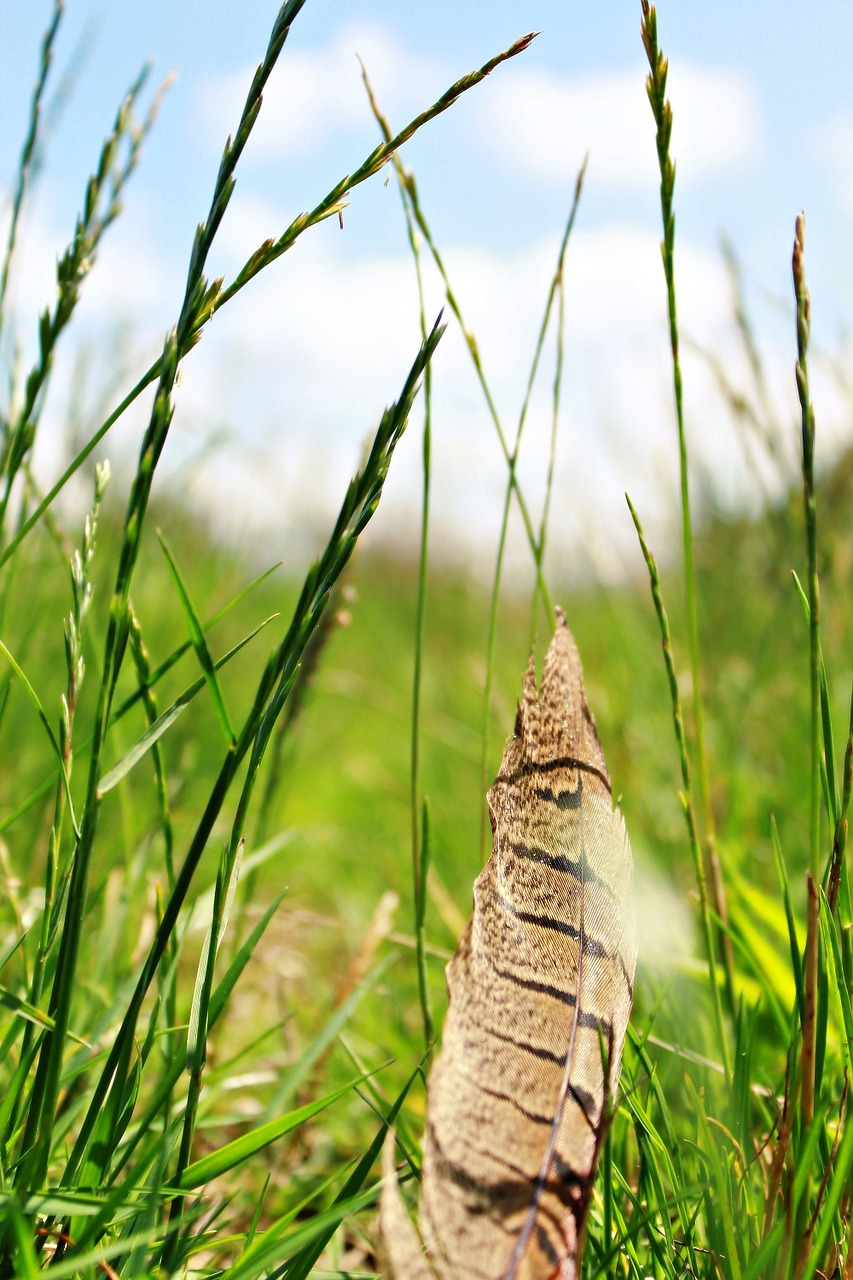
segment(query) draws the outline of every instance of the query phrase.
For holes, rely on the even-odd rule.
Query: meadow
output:
[[[207,525],[157,494],[156,467],[170,427],[177,370],[213,314],[319,221],[338,214],[351,188],[390,167],[399,183],[416,253],[437,255],[414,178],[397,162],[398,147],[524,42],[460,82],[396,136],[375,110],[386,140],[277,241],[264,243],[231,282],[207,280],[204,269],[260,99],[303,0],[283,4],[193,246],[183,307],[160,355],[128,398],[157,386],[135,474],[108,476],[109,430],[126,404],[94,426],[53,490],[41,492],[30,467],[54,357],[153,120],[138,116],[140,85],[122,106],[101,154],[40,332],[38,358],[3,409],[0,581],[0,860],[5,890],[0,911],[0,1274],[10,1275],[376,1276],[376,1211],[383,1136],[392,1124],[416,1180],[424,1116],[426,1060],[445,1010],[444,970],[470,909],[471,885],[489,849],[484,797],[511,728],[531,645],[541,655],[561,603],[583,657],[586,685],[636,858],[641,958],[622,1083],[590,1214],[585,1276],[743,1278],[853,1276],[849,1228],[853,1167],[847,1084],[853,1046],[851,901],[845,852],[851,781],[850,453],[816,475],[808,370],[810,313],[799,222],[791,306],[791,379],[796,378],[803,419],[780,425],[801,441],[803,470],[773,507],[749,516],[717,511],[708,493],[695,530],[678,359],[671,116],[654,10],[644,6],[643,26],[661,177],[663,288],[669,295],[674,377],[673,448],[680,451],[682,559],[659,572],[639,532],[636,575],[619,586],[545,580],[547,516],[526,514],[532,561],[528,586],[464,574],[431,565],[428,550],[430,356],[441,335],[423,315],[423,345],[380,422],[327,540],[301,578],[274,565],[260,576]],[[420,562],[359,550],[411,410],[410,431],[424,430],[424,538]],[[7,255],[12,262],[61,6],[56,6],[26,139]],[[96,495],[85,525],[57,513],[56,498],[79,471]],[[762,401],[760,349],[740,327],[757,379],[732,408],[772,432]],[[562,257],[543,316],[540,346],[563,340]],[[528,510],[515,475],[516,442],[495,437],[507,460],[507,503]],[[462,320],[450,280],[444,324]],[[472,378],[489,390],[472,341]]]

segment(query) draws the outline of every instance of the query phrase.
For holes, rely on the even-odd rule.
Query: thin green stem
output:
[[[426,614],[431,468],[432,415],[432,370],[428,365],[424,381],[424,422],[422,440],[422,506],[419,551],[412,692],[412,716],[410,746],[410,812],[415,944],[419,994],[427,1058],[435,1041],[435,1029],[428,980],[425,925],[427,890],[426,881],[429,853],[428,808],[421,794],[420,759],[422,682]],[[395,155],[394,164],[417,281],[421,335],[424,340],[427,332],[426,307],[421,256],[409,194],[414,187],[414,176],[405,172],[399,158]],[[392,140],[391,128],[375,97],[366,68],[362,65],[362,76],[371,109],[386,142]]]
[[[721,923],[715,932],[721,950],[729,1011],[733,1016],[736,1005],[733,950],[727,928],[728,916],[722,870],[716,846],[704,728],[704,713],[701,690],[700,651],[688,466],[674,264],[675,224],[674,202],[675,164],[670,154],[673,115],[671,104],[666,96],[668,62],[659,49],[655,7],[646,0],[642,0],[641,34],[650,69],[646,82],[647,92],[656,126],[656,145],[660,175],[660,199],[663,229],[661,252],[666,284],[674,399],[677,423],[685,597],[691,670],[693,716],[698,766],[699,792],[705,835],[703,851],[715,912]]]
[[[0,274],[0,337],[3,331],[5,302],[23,200],[31,179],[39,148],[41,119],[44,93],[52,60],[55,41],[64,9],[64,0],[54,0],[53,13],[42,40],[39,70],[31,101],[28,131],[21,154],[2,270]]]
[[[646,541],[639,518],[630,498],[625,496],[633,520],[649,575],[652,594],[659,625],[665,666],[669,685],[674,725],[679,754],[683,788],[681,800],[687,826],[699,898],[700,913],[707,955],[711,993],[723,1067],[727,1084],[731,1085],[731,1061],[726,1023],[723,1014],[717,971],[716,951],[707,888],[704,865],[695,813],[689,756],[672,649],[670,629],[662,595],[660,579],[655,559]]]
[[[92,508],[85,521],[82,547],[73,551],[70,557],[70,576],[72,591],[72,607],[65,621],[66,689],[62,697],[62,713],[60,723],[60,741],[64,773],[70,783],[74,754],[74,735],[75,719],[85,672],[83,638],[93,592],[91,576],[101,502],[110,476],[109,464],[103,463],[96,468],[95,490]],[[65,787],[58,781],[55,798],[53,822],[49,837],[41,934],[35,958],[30,995],[30,1003],[37,1006],[41,1002],[46,964],[51,940],[51,926],[60,866],[60,852],[62,845],[66,795]],[[28,1023],[21,1050],[22,1056],[27,1056],[34,1027]]]
[[[73,238],[56,267],[56,300],[52,309],[42,313],[39,320],[39,356],[26,381],[22,406],[10,421],[2,459],[4,482],[0,503],[0,531],[5,530],[6,516],[15,480],[31,453],[58,342],[76,310],[84,281],[94,265],[102,237],[120,211],[122,191],[138,162],[143,140],[156,119],[160,98],[156,98],[142,124],[136,125],[134,114],[137,101],[147,78],[147,67],[131,87],[117,113],[112,130],[103,143],[96,171],[88,180],[81,213],[78,217]]]
[[[420,749],[422,682],[427,587],[431,461],[431,422],[432,416],[431,371],[428,367],[425,377],[424,398],[424,422],[422,444],[422,511],[418,573],[412,707],[410,804],[411,810],[413,878],[415,905],[415,934],[420,998],[426,1048],[429,1053],[435,1037],[426,963],[425,911],[426,897],[427,817],[426,802],[421,800]],[[425,336],[425,305],[419,259],[417,267],[422,332]]]
[[[552,277],[530,369],[512,451],[508,458],[509,476],[504,499],[490,603],[486,677],[484,693],[480,785],[483,794],[488,784],[489,732],[494,665],[502,575],[512,493],[516,485],[516,467],[525,423],[556,295],[562,284],[567,247],[579,204],[586,164],[585,160],[577,179],[573,201],[560,244],[556,268]],[[550,627],[553,623],[554,609],[543,572],[544,538],[547,515],[547,493],[538,539],[534,534],[531,544],[536,568],[536,581]],[[481,856],[485,854],[486,832],[486,808],[481,813],[480,847]]]
[[[451,285],[445,265],[425,217],[413,175],[402,170],[401,165],[398,176],[404,186],[414,220],[426,243],[441,277],[448,306],[458,323],[486,403],[487,411],[495,429],[503,456],[508,468],[508,483],[516,500],[530,548],[536,564],[537,539],[528,506],[517,479],[515,462],[484,371],[476,339],[466,324],[456,295]],[[550,615],[554,616],[547,585],[542,579],[537,564],[537,570],[540,589]]]
[[[642,36],[650,67],[647,90],[656,126],[656,143],[660,175],[660,198],[663,228],[661,250],[666,286],[674,397],[677,423],[685,589],[690,647],[693,703],[699,770],[700,793],[707,830],[713,832],[712,815],[709,800],[709,787],[704,747],[704,723],[700,683],[698,630],[686,435],[684,418],[682,374],[680,360],[674,262],[675,218],[673,203],[675,176],[675,164],[670,155],[672,108],[666,94],[668,62],[658,47],[655,7],[643,0]]]
[[[811,721],[810,750],[810,788],[809,867],[815,883],[820,881],[821,734],[820,675],[820,597],[817,564],[817,522],[814,474],[815,416],[810,394],[807,360],[810,328],[810,296],[805,277],[804,257],[805,215],[801,212],[796,221],[792,268],[796,305],[797,342],[798,356],[795,373],[798,396],[801,408],[801,426],[804,506],[808,562],[808,580],[810,653],[809,658]]]
[[[215,886],[212,916],[197,975],[187,1038],[185,1066],[189,1077],[179,1151],[173,1178],[174,1185],[179,1185],[184,1172],[190,1163],[207,1054],[214,972],[217,957],[235,893],[244,841],[241,836],[233,848],[230,844],[223,853]],[[167,1272],[175,1271],[181,1242],[178,1226],[184,1210],[184,1197],[177,1196],[170,1207],[169,1224],[175,1226],[175,1233],[166,1241],[162,1256],[162,1265]]]
[[[566,250],[578,207],[589,157],[587,155],[577,176],[573,203],[560,252],[558,269],[552,287],[556,287],[558,306],[556,333],[555,370],[552,388],[552,418],[546,486],[536,551],[537,566],[540,570],[534,589],[534,602],[531,615],[535,616],[535,599],[537,594],[541,595],[539,583],[544,580],[544,560],[555,469],[565,347],[565,276],[564,263]],[[551,618],[547,600],[543,597],[542,601],[550,624]],[[531,646],[535,637],[531,636]]]
[[[850,886],[846,858],[850,801],[853,788],[853,688],[851,690],[849,726],[842,773],[842,789],[840,810],[835,826],[832,859],[827,896],[831,910],[836,911],[840,891],[843,887],[844,921],[849,925],[851,918]],[[850,930],[847,926],[842,932],[843,953],[845,962],[845,978],[850,982],[849,962],[851,949],[850,944]]]
[[[411,830],[416,954],[419,989],[426,1052],[430,1053],[436,1037],[429,989],[426,955],[425,915],[427,895],[426,879],[429,853],[428,810],[421,793],[420,745],[423,660],[426,615],[431,468],[432,412],[432,386],[431,367],[427,367],[424,381],[424,417],[422,441],[422,500],[413,673],[410,788]],[[420,329],[424,340],[427,332],[425,296],[421,260],[410,209],[405,197],[405,188],[400,188],[407,225],[407,232],[414,259],[418,288]]]

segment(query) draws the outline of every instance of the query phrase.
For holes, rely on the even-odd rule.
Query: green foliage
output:
[[[192,247],[185,298],[163,351],[43,496],[29,471],[53,361],[154,116],[137,117],[145,78],[134,84],[106,140],[39,331],[36,363],[0,419],[0,729],[16,769],[0,778],[0,858],[7,889],[0,916],[0,1274],[73,1276],[214,1273],[238,1276],[372,1273],[379,1155],[389,1123],[414,1176],[424,1114],[423,1066],[444,1008],[443,965],[457,942],[482,852],[485,786],[510,723],[531,636],[560,594],[584,659],[586,683],[640,866],[641,953],[635,1014],[590,1223],[586,1275],[759,1279],[853,1274],[848,1226],[853,1170],[847,1082],[853,1058],[853,913],[845,851],[853,769],[853,703],[833,693],[848,677],[850,459],[824,479],[814,469],[816,422],[808,381],[809,309],[802,220],[796,230],[792,356],[802,413],[803,488],[758,519],[713,517],[694,535],[687,478],[689,432],[678,353],[672,118],[654,8],[642,7],[661,180],[663,251],[682,487],[683,572],[660,571],[632,506],[654,601],[640,579],[616,589],[545,582],[545,553],[563,360],[563,275],[583,174],[579,176],[533,354],[527,396],[511,436],[429,226],[424,200],[396,154],[403,142],[506,58],[525,49],[529,36],[463,80],[396,134],[371,98],[384,141],[305,216],[253,254],[231,282],[206,280],[205,264],[272,71],[303,0],[282,5]],[[460,326],[508,474],[492,592],[429,567],[430,357],[441,334],[422,311],[422,345],[342,502],[337,523],[301,582],[269,571],[252,582],[240,559],[156,497],[156,467],[170,429],[176,373],[212,314],[392,159],[415,254],[429,253],[444,278],[451,322]],[[423,518],[419,565],[352,556],[373,514],[420,381],[425,383]],[[58,525],[53,502],[143,389],[157,381],[152,413],[123,499],[101,464],[88,520],[72,537]],[[553,430],[543,513],[532,512],[516,475],[528,401],[548,341],[554,341]],[[45,37],[0,285],[0,317],[39,142],[41,105],[62,14],[58,2]],[[515,502],[530,546],[532,603],[502,586],[503,537]],[[767,425],[760,351],[738,292],[735,319],[756,385],[731,395],[733,412]],[[694,893],[699,906],[681,949],[642,950],[669,917],[689,916]]]

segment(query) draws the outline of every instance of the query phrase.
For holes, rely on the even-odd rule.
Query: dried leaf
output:
[[[563,614],[558,612],[558,626],[547,655],[539,692],[531,657],[515,727],[488,799],[494,836],[493,853],[474,885],[474,911],[447,973],[450,999],[441,1052],[430,1075],[420,1205],[420,1228],[429,1256],[412,1259],[418,1236],[401,1226],[402,1199],[387,1156],[381,1220],[386,1252],[397,1280],[436,1276],[441,1280],[573,1280],[577,1276],[596,1163],[617,1089],[636,964],[636,935],[632,899],[633,862],[621,814],[613,809],[607,768],[583,688],[580,659]]]

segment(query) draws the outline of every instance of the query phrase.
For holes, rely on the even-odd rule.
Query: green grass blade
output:
[[[250,1246],[258,1234],[259,1225],[266,1201],[270,1182],[269,1174],[264,1181],[263,1187],[254,1209],[251,1222],[246,1236],[247,1246]]]
[[[587,152],[576,180],[574,199],[564,234],[556,278],[558,307],[556,329],[555,369],[552,386],[552,416],[545,490],[536,548],[537,576],[534,593],[541,595],[541,584],[544,579],[544,562],[554,480],[565,355],[565,288],[564,259],[579,204],[589,158]],[[543,606],[550,623],[550,613],[547,598],[542,596]],[[535,614],[535,599],[531,614]]]
[[[211,923],[207,931],[199,962],[193,994],[187,1038],[186,1069],[192,1076],[200,1072],[206,1060],[206,1045],[209,1023],[209,1011],[215,962],[228,922],[240,875],[244,842],[241,841],[232,865],[229,866],[229,852],[226,847],[220,866]],[[223,883],[228,886],[222,891]]]
[[[646,1175],[651,1181],[653,1192],[653,1203],[664,1204],[667,1199],[664,1182],[664,1169],[671,1177],[673,1172],[666,1145],[657,1131],[650,1115],[642,1105],[638,1096],[634,1094],[626,1098],[625,1105],[633,1120],[638,1144],[643,1161]],[[674,1251],[674,1241],[671,1225],[667,1216],[662,1216],[660,1223],[667,1249],[671,1255]]]
[[[256,948],[285,895],[286,890],[282,890],[267,907],[229,965],[223,977],[212,993],[210,1002],[209,1017],[210,1027],[214,1026],[222,1014],[241,974]]]
[[[817,526],[814,470],[815,416],[811,401],[807,360],[810,330],[810,298],[805,276],[804,258],[805,214],[800,214],[796,221],[792,270],[797,313],[796,329],[798,357],[794,372],[801,409],[803,488],[808,564],[809,658],[811,708],[811,811],[809,832],[810,866],[812,877],[817,883],[820,873],[820,753],[821,723],[820,698],[820,637],[821,621],[819,584],[817,568]]]
[[[417,972],[425,1043],[429,1053],[435,1038],[435,1032],[425,962],[425,912],[426,894],[425,879],[429,861],[427,804],[421,793],[421,700],[426,611],[431,477],[432,429],[432,368],[428,365],[424,380],[424,419],[421,454],[422,464],[421,512],[412,686],[412,708],[410,746],[410,816]],[[419,321],[422,339],[427,337],[426,305],[420,247],[409,197],[414,191],[414,177],[406,175],[399,157],[395,154],[394,167],[406,222],[408,240],[415,267],[418,293]],[[392,138],[392,131],[375,98],[366,69],[362,63],[362,77],[370,106],[386,142]]]
[[[7,1190],[0,1191],[0,1206],[8,1207],[12,1203],[17,1202],[21,1211],[28,1216],[63,1217],[72,1213],[78,1216],[95,1215],[101,1211],[104,1201],[102,1197],[91,1192],[52,1189],[41,1193],[30,1193],[22,1196]]]
[[[53,55],[53,51],[64,8],[64,0],[54,0],[52,15],[42,39],[39,70],[31,100],[28,129],[17,171],[17,178],[0,277],[0,336],[3,332],[5,303],[12,262],[15,250],[21,210],[26,192],[35,170],[38,157],[44,94]]]
[[[633,1025],[629,1023],[626,1043],[630,1045],[647,1075],[663,1131],[661,1136],[653,1127],[660,1158],[665,1162],[668,1182],[676,1191],[681,1234],[687,1248],[691,1266],[698,1269],[698,1260],[694,1251],[692,1226],[687,1199],[679,1197],[686,1183],[681,1154],[681,1145],[676,1136],[676,1130],[672,1114],[655,1068],[642,1041]]]
[[[53,1019],[46,1013],[29,1002],[17,996],[0,984],[0,1005],[11,1010],[24,1019],[43,1029],[52,1030],[55,1024]]]
[[[833,845],[828,886],[828,899],[834,912],[839,909],[839,895],[844,920],[849,924],[853,921],[853,898],[851,894],[849,874],[846,856],[848,833],[848,815],[853,784],[853,689],[851,691],[849,728],[844,758],[840,809],[833,836]],[[844,932],[844,972],[849,983],[853,977],[853,954],[850,943],[849,931]]]
[[[234,1265],[223,1272],[223,1280],[251,1280],[270,1273],[270,1268],[279,1265],[312,1244],[332,1228],[332,1232],[346,1219],[374,1203],[378,1197],[381,1183],[377,1183],[345,1201],[336,1204],[329,1210],[319,1213],[307,1222],[287,1232],[290,1223],[274,1226],[257,1238]]]
[[[265,1124],[233,1141],[220,1149],[186,1167],[177,1183],[177,1189],[183,1192],[189,1191],[204,1185],[235,1167],[321,1112],[357,1087],[366,1077],[359,1076],[325,1097],[301,1107]]]
[[[798,1007],[800,1018],[804,1017],[805,1001],[805,991],[802,967],[801,946],[798,938],[795,918],[791,899],[787,868],[780,841],[775,817],[771,817],[771,840],[781,887],[788,931],[791,962],[791,972],[794,980]]]
[[[417,965],[419,993],[427,1053],[431,1050],[435,1037],[435,1032],[429,987],[427,960],[425,924],[428,880],[431,855],[431,837],[428,805],[425,798],[422,807],[422,817],[420,827],[420,845],[418,851],[418,878],[416,883],[415,918],[416,961]]]
[[[285,895],[283,890],[269,905],[234,957],[223,977],[212,993],[209,1009],[209,1028],[213,1028],[221,1017],[245,967],[255,950]],[[135,1149],[148,1132],[185,1069],[185,1061],[178,1057],[170,1065],[137,1122],[134,1134],[121,1152],[120,1158],[113,1170],[113,1174],[120,1172],[132,1155]]]
[[[825,946],[818,945],[817,950],[818,963],[817,974],[815,1046],[815,1097],[820,1095],[827,1049],[827,1037],[829,1010],[829,1001],[827,955]],[[820,931],[820,912],[826,900],[823,890],[818,887],[818,927]]]
[[[516,494],[523,517],[526,512],[517,479],[517,464],[525,425],[556,295],[561,288],[567,250],[581,195],[585,163],[576,182],[575,194],[560,244],[557,264],[551,280],[517,425],[514,446],[506,455],[508,470],[491,592],[484,695],[480,783],[481,792],[486,793],[488,783],[489,729],[498,624],[498,615],[512,496]],[[549,628],[553,625],[554,609],[543,571],[544,539],[547,517],[547,500],[546,496],[539,538],[535,533],[528,517],[525,522],[537,572],[537,588],[545,609]],[[486,828],[486,812],[484,807],[481,811],[481,853],[485,854]]]
[[[792,985],[778,953],[763,931],[744,916],[743,921],[738,920],[739,932],[735,932],[730,925],[723,926],[721,922],[716,922],[727,931],[731,939],[734,953],[743,959],[743,969],[739,971],[742,982],[751,973],[762,994],[764,1002],[780,1036],[784,1038],[788,1030],[788,1018],[782,1001],[792,996]]]
[[[413,1082],[423,1072],[420,1065],[411,1075],[389,1111],[376,1135],[335,1199],[334,1205],[345,1203],[362,1190],[364,1183],[380,1156],[387,1129],[393,1125]],[[286,1280],[306,1280],[329,1241],[337,1229],[338,1223],[333,1220],[317,1238],[293,1257],[286,1267],[284,1273]]]
[[[209,631],[274,573],[281,566],[281,562],[277,562],[254,579],[245,587],[238,592],[221,608],[213,614],[203,625],[205,633]],[[149,687],[153,689],[167,673],[192,647],[191,641],[186,641],[180,645],[157,667],[149,674]],[[141,690],[136,690],[112,712],[111,725],[120,720],[143,696]],[[280,615],[274,613],[262,626]]]
[[[91,1268],[90,1274],[97,1276],[108,1274],[107,1268],[112,1259],[120,1259],[139,1245],[151,1245],[153,1241],[162,1240],[165,1229],[159,1225],[144,1231],[140,1231],[131,1236],[122,1238],[114,1242],[105,1242],[60,1261],[55,1258],[50,1261],[51,1280],[64,1280],[86,1275],[87,1269]],[[151,1275],[150,1269],[144,1274]],[[44,1269],[39,1274],[44,1275]]]
[[[172,579],[184,613],[192,644],[201,667],[228,744],[233,747],[236,741],[234,731],[227,710],[223,691],[217,675],[217,669],[207,644],[203,625],[193,603],[187,587],[176,561],[162,533],[158,530],[158,537],[168,565]]]
[[[98,786],[98,796],[102,797],[115,787],[135,766],[174,723],[201,690],[209,686],[205,677],[200,677],[179,696],[140,737],[115,765],[101,779]],[[216,662],[215,667],[220,670],[279,615],[273,614],[262,622]]]
[[[0,651],[4,655],[23,686],[33,706],[49,740],[53,752],[56,757],[69,809],[69,813],[75,833],[79,838],[80,832],[75,814],[69,782],[61,749],[36,692],[25,673],[4,643],[0,640]]]
[[[716,956],[705,874],[705,865],[700,845],[694,805],[689,756],[673,655],[669,623],[663,600],[660,577],[654,556],[646,541],[638,515],[626,493],[626,500],[633,520],[649,575],[652,595],[661,635],[661,640],[670,693],[673,721],[680,759],[683,788],[681,799],[686,822],[699,898],[700,913],[703,930],[709,979],[722,1061],[727,1081],[731,1079],[730,1053],[716,970]]]
[[[718,1216],[724,1247],[719,1250],[727,1259],[727,1274],[734,1280],[741,1280],[742,1272],[739,1244],[743,1241],[743,1236],[738,1234],[735,1222],[731,1180],[732,1176],[731,1163],[722,1154],[712,1136],[703,1100],[688,1079],[687,1087],[692,1100],[702,1142],[700,1147],[705,1163],[709,1170],[714,1209]]]
[[[6,966],[24,943],[28,935],[26,931],[11,940],[8,944],[0,957],[0,973],[4,970]]]
[[[827,676],[821,643],[819,638],[817,659],[818,669],[821,732],[823,747],[823,756],[820,762],[826,806],[831,822],[836,825],[840,814],[842,802],[838,784],[838,778]],[[811,626],[811,608],[808,597],[795,570],[791,570],[791,576],[808,625]]]
[[[849,1194],[849,1184],[853,1163],[853,1127],[847,1114],[845,1118],[843,1134],[838,1148],[827,1188],[821,1213],[814,1235],[812,1248],[801,1276],[801,1280],[811,1280],[825,1261],[827,1247],[831,1234],[844,1232],[843,1223],[836,1219],[843,1195]]]
[[[769,1233],[762,1241],[751,1258],[748,1259],[742,1273],[742,1280],[763,1280],[763,1277],[780,1274],[771,1265],[777,1261],[786,1231],[787,1225],[784,1218],[780,1218]]]
[[[0,823],[0,835],[4,832],[54,788],[59,773],[50,776],[20,805]],[[204,625],[205,631],[209,630],[281,566],[277,563],[266,570],[239,592],[224,606],[210,617]],[[192,646],[188,640],[175,649],[149,676],[148,688],[153,689],[156,685]],[[117,723],[144,698],[144,690],[138,689],[111,712],[110,726]],[[265,625],[280,615],[274,614],[261,625]],[[90,745],[91,739],[78,747],[78,751]],[[230,655],[219,661],[221,665]],[[198,689],[204,686],[200,683]]]
[[[33,1243],[30,1225],[25,1219],[17,1204],[13,1201],[7,1207],[7,1212],[11,1221],[13,1242],[13,1250],[12,1263],[16,1280],[36,1280],[40,1273],[40,1269]]]
[[[211,922],[206,935],[197,971],[187,1035],[186,1065],[189,1081],[175,1178],[178,1185],[186,1170],[191,1154],[202,1085],[202,1073],[206,1061],[209,1024],[209,1009],[215,963],[237,887],[244,843],[241,839],[233,856],[229,844],[223,851],[216,882]],[[180,1246],[180,1232],[175,1233],[164,1252],[163,1265],[168,1269],[175,1264]],[[179,1196],[170,1207],[170,1222],[178,1222],[183,1216],[183,1199]]]
[[[160,829],[163,845],[163,859],[166,872],[168,889],[173,889],[175,880],[174,859],[174,827],[169,800],[169,789],[166,766],[159,744],[155,743],[151,751],[151,758]],[[128,645],[139,687],[142,692],[145,717],[149,730],[159,718],[157,699],[150,683],[151,672],[150,657],[139,622],[131,603],[129,613]],[[167,1008],[167,1020],[172,1023],[177,1021],[174,1003],[174,989],[173,985]]]
[[[853,1008],[850,991],[844,977],[842,953],[835,920],[825,894],[821,893],[820,922],[824,954],[826,958],[828,991],[833,996],[840,1015],[840,1027],[843,1032],[842,1041],[848,1077],[853,1077]]]
[[[350,994],[331,1014],[317,1035],[306,1048],[296,1063],[285,1072],[268,1105],[270,1110],[279,1110],[286,1105],[295,1092],[336,1039],[365,995],[375,986],[391,961],[392,956],[386,956],[375,966]]]
[[[683,568],[693,692],[693,710],[699,771],[699,789],[706,832],[713,838],[713,820],[704,736],[704,712],[702,707],[693,536],[689,487],[688,464],[675,284],[675,217],[673,201],[676,169],[670,150],[673,114],[671,104],[666,97],[667,61],[658,45],[656,11],[647,0],[643,0],[641,31],[650,71],[645,84],[656,127],[656,146],[660,175],[660,199],[663,230],[661,249],[666,286],[674,398],[678,440],[682,530]],[[715,909],[722,920],[727,917],[722,903],[714,902]]]

